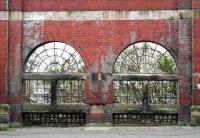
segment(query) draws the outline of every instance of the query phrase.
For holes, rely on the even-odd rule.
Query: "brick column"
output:
[[[9,15],[9,32],[8,36],[9,46],[8,50],[9,52],[9,83],[9,94],[10,114],[10,119],[11,125],[19,126],[21,121],[21,111],[22,91],[22,80],[21,76],[22,66],[22,54],[21,50],[22,46],[22,15],[22,0],[18,0],[17,3],[15,0],[11,0],[9,3],[10,12]]]
[[[178,93],[179,101],[178,99],[179,118],[179,122],[180,124],[184,122],[185,123],[189,123],[190,119],[191,109],[192,96],[191,98],[192,92],[192,57],[191,59],[192,53],[192,24],[191,19],[182,19],[178,20],[178,81]]]
[[[6,15],[0,15],[0,18],[5,18],[5,19],[0,20],[0,55],[1,59],[0,64],[0,104],[6,104],[7,102],[7,60],[8,56],[7,54],[8,46],[7,48],[8,42],[7,44],[8,34],[7,36],[8,32],[8,21],[4,16]],[[4,11],[5,13],[7,12],[7,8],[6,1],[2,0],[1,2],[0,0],[0,11]]]

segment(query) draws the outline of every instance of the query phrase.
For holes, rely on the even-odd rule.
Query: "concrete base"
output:
[[[194,126],[200,126],[200,105],[193,105],[191,108],[191,125]]]
[[[22,126],[20,122],[10,122],[9,125],[10,128],[18,128]]]
[[[112,123],[107,122],[109,123],[90,123],[86,124],[86,127],[112,127]]]
[[[9,105],[7,104],[0,104],[0,130],[7,130],[9,126],[9,115],[10,117],[9,110]]]

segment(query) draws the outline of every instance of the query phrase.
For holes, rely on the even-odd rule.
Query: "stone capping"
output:
[[[27,80],[85,80],[86,78],[86,74],[82,73],[45,73],[41,72],[43,73],[23,73],[22,75],[22,79]]]
[[[141,113],[142,109],[142,105],[130,104],[120,104],[114,103],[113,106],[113,113],[134,113],[132,112],[137,113]],[[178,113],[177,105],[175,104],[170,105],[166,104],[150,104],[149,107],[149,111],[146,112],[149,113]]]
[[[178,76],[175,74],[113,74],[113,79],[119,81],[131,80],[142,81],[146,80],[151,81],[151,80],[154,81],[176,81],[178,80]]]
[[[89,106],[86,104],[59,104],[51,106],[50,104],[23,104],[22,107],[22,112],[66,112],[73,113],[71,112],[76,113],[85,113],[89,110]]]

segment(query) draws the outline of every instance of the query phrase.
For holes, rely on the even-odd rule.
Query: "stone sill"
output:
[[[122,112],[127,113],[141,113],[142,111],[142,105],[128,104],[113,104],[113,113],[118,113]],[[149,110],[145,113],[178,113],[177,105],[173,105],[161,104],[155,104],[157,105],[152,104],[150,105],[149,106]]]

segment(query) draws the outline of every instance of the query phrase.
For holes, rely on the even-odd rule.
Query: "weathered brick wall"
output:
[[[0,3],[0,11],[4,11],[7,10],[7,4],[6,0],[1,0]]]
[[[192,0],[192,8],[194,8],[199,9],[200,7],[200,1],[198,0]]]
[[[168,0],[164,1],[160,0],[125,0],[127,1],[121,0],[96,0],[98,1],[90,0],[56,0],[58,1],[52,0],[43,0],[45,1],[37,0],[34,1],[30,0],[25,0],[24,3],[24,10],[27,11],[39,11],[37,10],[45,11],[54,10],[54,11],[73,10],[138,10],[153,9],[151,10],[160,9],[176,9],[177,7],[177,0]],[[181,0],[184,1],[186,0]],[[48,1],[48,5],[47,3]]]
[[[8,6],[10,11],[15,11],[15,13],[10,13],[10,22],[0,20],[0,55],[1,59],[0,66],[0,103],[9,103],[11,112],[11,121],[15,122],[20,120],[21,105],[22,99],[22,85],[21,74],[23,71],[23,62],[29,52],[35,47],[43,43],[51,41],[58,41],[67,43],[76,49],[83,58],[86,68],[87,79],[86,84],[86,103],[92,105],[106,105],[105,110],[110,110],[112,102],[112,67],[116,58],[124,48],[135,42],[142,41],[152,41],[160,44],[164,46],[169,50],[177,57],[178,64],[179,86],[178,87],[180,120],[189,120],[192,90],[192,66],[191,62],[192,52],[192,20],[186,19],[177,20],[172,18],[159,19],[153,20],[149,19],[143,20],[87,20],[64,20],[23,20],[24,16],[16,18],[17,12],[38,11],[98,11],[102,10],[109,11],[134,11],[138,10],[142,11],[155,10],[182,10],[194,8],[200,8],[199,0],[185,0],[126,0],[128,1],[120,0],[48,0],[10,0],[9,5],[6,0],[0,0],[0,11],[4,11]],[[200,41],[199,36],[200,28],[199,19],[193,19],[193,45],[194,47],[193,52],[194,72],[198,73],[200,69],[199,62],[199,45]],[[99,113],[94,110],[87,115],[87,121],[91,122],[103,120],[105,122],[112,119],[111,115],[112,111],[107,111]],[[200,95],[195,86],[193,97],[193,103],[200,104]],[[103,80],[94,80],[92,75],[98,73],[106,76]],[[6,98],[7,94],[7,85],[9,85],[9,98]],[[5,55],[8,49],[10,55]],[[8,63],[9,69],[6,69]],[[6,75],[8,71],[9,76]],[[9,83],[6,82],[8,78]]]
[[[132,43],[139,41],[153,41],[161,44],[172,50],[176,54],[177,49],[176,45],[177,41],[177,37],[175,32],[177,26],[174,21],[165,21],[159,20],[161,21],[98,21],[98,23],[95,21],[46,21],[42,23],[37,21],[24,22],[24,36],[26,36],[24,40],[24,44],[29,44],[23,46],[25,47],[36,46],[41,43],[52,41],[59,41],[64,42],[74,47],[80,54],[83,58],[86,65],[86,71],[90,76],[93,73],[112,73],[112,67],[114,63],[114,59],[110,65],[106,61],[110,58],[110,55],[116,57],[121,51]],[[87,103],[95,103],[99,104],[106,103],[112,103],[112,100],[110,92],[110,87],[108,86],[105,87],[103,81],[97,81],[98,84],[93,84],[93,80],[88,80],[86,100]],[[35,44],[30,44],[33,38]],[[28,31],[25,30],[32,30],[32,32]],[[33,36],[39,36],[36,38]],[[35,35],[40,34],[42,35]]]
[[[192,103],[191,94],[192,96],[192,82],[191,84],[192,78],[192,23],[191,19],[180,19],[178,22],[178,81],[178,89],[179,103],[178,101],[179,107],[179,120],[185,121],[186,120],[190,120],[190,107]]]
[[[200,19],[193,19],[193,60],[194,76],[195,74],[194,79],[194,86],[193,99],[193,103],[196,104],[200,104],[200,93],[197,87],[197,84],[200,83],[199,75],[200,69],[200,44],[199,46],[200,42]]]

